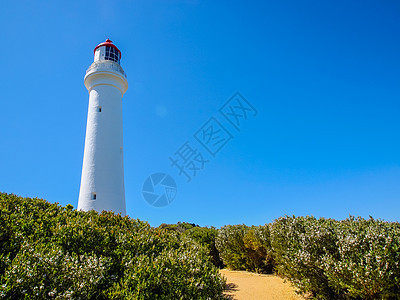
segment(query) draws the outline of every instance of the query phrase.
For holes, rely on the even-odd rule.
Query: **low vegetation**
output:
[[[14,195],[0,194],[0,298],[5,299],[221,299],[224,283],[216,267],[210,262],[208,249],[173,231],[150,227],[148,223],[105,212],[99,214],[95,212],[80,212],[73,210],[71,205],[64,207],[38,199],[21,198]]]
[[[400,224],[396,222],[386,222],[381,220],[356,218],[352,217],[342,221],[321,218],[317,219],[313,217],[291,217],[287,216],[279,218],[272,223],[262,226],[228,225],[221,228],[216,239],[217,248],[224,263],[231,269],[261,272],[268,272],[272,270],[291,281],[300,293],[307,294],[316,299],[330,299],[334,300],[347,299],[400,299]]]
[[[39,199],[21,198],[16,195],[0,194],[0,299],[223,299],[224,282],[217,269],[225,266],[235,270],[244,270],[261,273],[276,273],[290,280],[299,292],[315,299],[339,300],[374,299],[400,299],[400,223],[350,217],[341,221],[321,218],[285,216],[263,226],[228,225],[219,229],[199,226],[191,223],[163,224],[156,228],[150,227],[148,223],[107,212],[78,212],[70,205],[64,207]]]

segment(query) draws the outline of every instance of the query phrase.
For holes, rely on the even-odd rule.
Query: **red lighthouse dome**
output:
[[[95,57],[95,61],[98,60],[110,60],[119,63],[121,58],[121,51],[114,45],[110,39],[107,39],[105,42],[101,43],[95,47],[94,52]]]

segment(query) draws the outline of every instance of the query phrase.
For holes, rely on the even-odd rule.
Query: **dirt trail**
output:
[[[221,274],[227,278],[227,282],[228,288],[225,294],[229,299],[242,300],[304,300],[304,298],[296,294],[293,288],[289,282],[284,282],[283,278],[273,275],[268,275],[258,274],[242,271],[233,271],[224,269],[220,270]]]

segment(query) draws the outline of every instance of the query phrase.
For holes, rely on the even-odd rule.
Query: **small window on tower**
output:
[[[96,193],[92,193],[92,200],[96,200]]]
[[[102,111],[102,107],[100,106],[97,107],[97,112],[101,112]]]

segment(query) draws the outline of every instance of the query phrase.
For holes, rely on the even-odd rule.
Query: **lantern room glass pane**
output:
[[[105,56],[105,60],[111,60],[115,62],[119,63],[120,58],[119,55],[118,51],[113,47],[109,46],[106,46]]]

